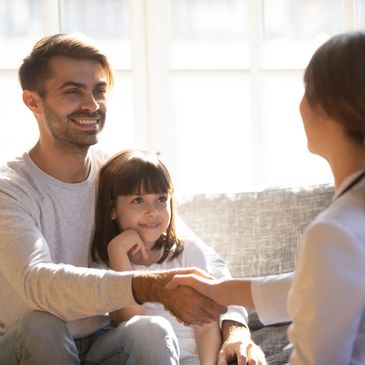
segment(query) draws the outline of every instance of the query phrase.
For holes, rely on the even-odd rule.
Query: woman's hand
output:
[[[208,297],[217,303],[221,305],[226,306],[227,304],[225,299],[223,293],[221,286],[222,281],[214,279],[213,277],[202,271],[198,270],[192,274],[187,274],[175,275],[170,282],[166,285],[166,289],[173,289],[179,286],[187,286],[195,290],[205,296]]]

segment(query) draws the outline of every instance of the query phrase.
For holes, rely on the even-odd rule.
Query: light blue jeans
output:
[[[6,334],[0,342],[0,364],[9,365],[74,365],[78,364],[89,365],[179,365],[179,351],[177,339],[169,322],[165,318],[154,316],[140,316],[113,328],[103,329],[85,338],[75,340],[71,337],[65,322],[47,312],[35,311],[26,316]]]

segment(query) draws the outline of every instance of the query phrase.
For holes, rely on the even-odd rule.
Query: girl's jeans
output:
[[[179,351],[177,339],[169,322],[165,318],[154,316],[136,316],[116,327],[100,330],[85,338],[73,340],[65,322],[57,317],[46,312],[34,311],[27,315],[10,330],[6,334],[0,341],[0,364],[9,365],[74,365],[78,364],[91,365],[179,365]]]

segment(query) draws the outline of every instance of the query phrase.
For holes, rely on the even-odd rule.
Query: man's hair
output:
[[[49,63],[51,58],[59,56],[78,59],[93,60],[100,63],[106,73],[108,86],[112,88],[114,82],[112,68],[106,56],[98,48],[85,38],[77,36],[73,34],[54,34],[56,35],[47,36],[39,40],[34,46],[30,54],[24,59],[19,71],[19,79],[22,89],[36,92],[43,97],[46,95],[45,85],[45,81],[52,76],[52,71]]]

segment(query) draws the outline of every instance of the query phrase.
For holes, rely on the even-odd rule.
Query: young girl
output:
[[[117,271],[146,270],[154,270],[169,269],[179,267],[196,267],[207,271],[207,260],[204,252],[198,244],[191,240],[181,240],[176,236],[175,223],[175,211],[173,195],[173,185],[168,171],[164,165],[155,155],[140,151],[129,150],[115,155],[100,170],[96,212],[96,225],[94,238],[92,246],[92,257],[94,261],[100,261]],[[178,340],[180,349],[180,364],[192,364],[215,365],[221,343],[221,336],[218,323],[193,328],[182,325],[158,303],[144,303],[146,304],[130,307],[125,307],[110,314],[116,323],[127,321],[136,315],[151,315],[162,316],[169,320],[174,330]]]

